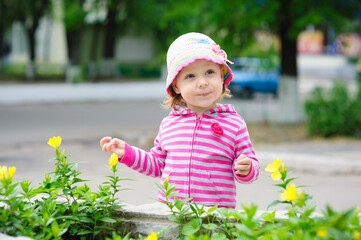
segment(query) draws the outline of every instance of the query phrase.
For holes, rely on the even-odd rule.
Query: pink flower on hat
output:
[[[218,44],[214,43],[212,43],[212,48],[213,52],[215,52],[218,56],[224,60],[226,60],[227,59],[227,55],[224,50],[222,50]]]
[[[223,130],[219,123],[217,122],[213,123],[212,122],[211,129],[212,133],[218,136],[224,135],[223,134]]]

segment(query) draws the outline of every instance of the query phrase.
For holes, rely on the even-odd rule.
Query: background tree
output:
[[[211,5],[208,1],[200,0],[198,1],[183,1],[175,3],[171,1],[155,1],[165,5],[157,15],[160,19],[156,31],[159,41],[170,43],[169,38],[173,39],[181,33],[196,30],[210,35],[233,57],[239,56],[241,49],[247,47],[254,38],[255,30],[265,30],[278,36],[281,43],[280,55],[281,79],[279,93],[281,113],[279,121],[290,122],[298,122],[301,118],[300,112],[301,108],[298,99],[297,80],[298,76],[297,67],[297,37],[308,25],[321,26],[330,26],[338,33],[345,31],[344,26],[351,26],[347,23],[355,21],[356,16],[361,10],[360,0],[281,0],[277,1],[267,0],[243,0],[225,2],[221,0],[214,0]]]
[[[5,0],[0,0],[0,70],[2,70],[3,66],[3,58],[5,54],[5,39],[6,22],[8,19],[7,12],[9,11],[4,10],[8,8],[8,2]]]
[[[8,0],[0,0],[0,70],[2,70],[4,65],[3,64],[3,60],[5,56],[5,54],[11,49],[7,49],[8,46],[6,45],[5,36],[6,31],[12,27],[12,23],[15,21],[16,17],[16,13],[14,10],[16,9],[16,5],[14,1]]]
[[[28,40],[29,48],[29,62],[27,68],[26,76],[28,80],[34,80],[36,72],[35,57],[36,38],[35,34],[40,22],[40,19],[45,16],[50,14],[50,10],[52,5],[50,0],[15,0],[12,2],[16,3],[14,6],[14,12],[16,16],[16,20],[22,23],[25,29]]]
[[[115,60],[115,53],[116,41],[119,37],[124,35],[132,31],[135,32],[139,32],[139,28],[133,28],[136,27],[133,23],[142,19],[137,20],[140,14],[143,14],[141,7],[144,1],[136,0],[125,0],[121,1],[117,0],[105,0],[107,11],[106,17],[102,26],[104,30],[104,41],[102,55],[103,67],[107,68],[109,77],[113,77],[117,75],[117,70]]]
[[[85,17],[87,13],[84,8],[84,4],[85,0],[63,0],[64,18],[64,24],[66,32],[66,36],[68,49],[68,57],[70,65],[80,65],[80,49],[82,38],[83,31],[85,26]]]

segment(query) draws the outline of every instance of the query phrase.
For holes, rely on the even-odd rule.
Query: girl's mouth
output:
[[[209,95],[211,92],[207,92],[199,94],[199,96],[205,97]]]

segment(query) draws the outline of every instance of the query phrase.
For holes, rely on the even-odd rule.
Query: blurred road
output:
[[[91,180],[88,184],[95,190],[97,185],[105,180],[105,176],[110,174],[107,164],[108,156],[100,150],[99,143],[100,138],[107,135],[123,138],[131,144],[149,149],[156,134],[160,121],[169,112],[160,107],[162,96],[154,97],[149,96],[145,99],[116,100],[98,101],[93,100],[58,103],[4,104],[0,106],[0,165],[17,166],[16,180],[27,178],[35,184],[42,179],[44,172],[52,172],[52,164],[47,161],[54,156],[53,149],[45,143],[51,136],[61,136],[63,140],[61,149],[65,149],[70,161],[86,161],[79,164],[79,169],[84,171],[83,178]],[[258,204],[261,210],[265,210],[268,204],[279,197],[268,174],[262,170],[276,158],[282,158],[293,172],[293,176],[298,177],[296,183],[310,186],[304,190],[313,195],[319,211],[324,209],[325,204],[329,203],[337,209],[344,209],[353,206],[361,205],[361,141],[340,140],[328,142],[319,141],[261,145],[255,146],[257,154],[260,160],[262,172],[258,181],[249,185],[238,185],[237,190],[239,203],[250,202]],[[134,179],[136,181],[124,181],[122,187],[135,189],[119,193],[119,197],[128,203],[138,205],[156,201],[157,189],[155,184],[158,180],[141,175],[121,165],[119,174],[121,177]],[[235,105],[241,115],[246,105],[255,112],[266,107],[270,109],[277,105],[277,101],[269,96],[258,97],[253,101],[245,101],[237,99],[226,100]],[[118,89],[118,95],[132,91],[132,95],[141,96],[147,89],[136,84],[129,87],[119,84]],[[57,89],[50,88],[54,95]],[[40,93],[33,98],[41,98]]]

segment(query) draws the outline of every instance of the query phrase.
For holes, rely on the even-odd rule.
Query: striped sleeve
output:
[[[235,159],[233,166],[234,175],[236,180],[241,183],[251,183],[256,180],[258,179],[259,173],[259,163],[257,157],[255,156],[255,152],[252,144],[250,138],[248,130],[246,124],[242,118],[242,123],[238,132],[236,140]],[[246,156],[252,160],[252,164],[250,173],[247,176],[243,177],[240,176],[235,173],[234,166],[236,160],[241,154],[245,154]]]
[[[125,143],[125,151],[124,155],[120,161],[120,162],[137,171],[145,175],[153,177],[160,177],[162,174],[165,165],[165,161],[166,155],[163,151],[160,144],[159,139],[159,133],[154,142],[154,147],[148,152],[136,147],[128,145],[129,144]]]

